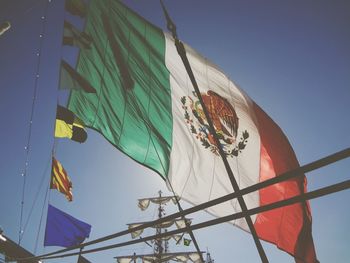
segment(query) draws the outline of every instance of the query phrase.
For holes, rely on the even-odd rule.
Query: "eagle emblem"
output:
[[[229,102],[229,101],[210,89],[205,93],[201,93],[204,104],[212,121],[221,146],[225,154],[230,157],[237,156],[245,148],[249,138],[249,134],[246,130],[242,132],[239,142],[237,140],[239,123],[239,119],[233,106]],[[219,155],[218,146],[215,142],[213,135],[209,131],[209,126],[202,107],[195,93],[194,94],[195,98],[191,98],[190,96],[185,96],[181,97],[181,101],[185,119],[190,130],[206,149],[210,149],[214,154]]]

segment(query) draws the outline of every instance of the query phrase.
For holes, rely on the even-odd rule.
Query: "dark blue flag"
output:
[[[88,224],[79,220],[56,208],[49,204],[48,208],[48,212],[46,226],[45,235],[44,246],[56,246],[69,247],[75,245],[81,244],[89,235],[91,230],[91,225]]]

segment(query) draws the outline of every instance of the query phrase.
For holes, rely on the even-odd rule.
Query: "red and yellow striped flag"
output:
[[[68,200],[68,201],[72,201],[73,200],[72,189],[72,185],[71,181],[61,163],[58,161],[53,157],[52,162],[51,178],[50,189],[56,189],[60,192],[64,194]]]

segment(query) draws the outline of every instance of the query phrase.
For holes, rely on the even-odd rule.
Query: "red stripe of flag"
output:
[[[304,202],[265,212],[258,215],[255,223],[255,227],[259,238],[275,244],[281,249],[287,252],[295,257],[296,262],[314,263],[317,262],[311,231],[311,212],[308,202]],[[296,156],[288,140],[282,131],[278,126],[258,105],[254,104],[254,109],[259,125],[259,131],[261,143],[260,170],[260,182],[276,176],[285,172],[300,167]],[[306,191],[306,178],[305,177],[290,180],[286,182],[276,184],[260,190],[260,205],[263,205],[292,197]]]

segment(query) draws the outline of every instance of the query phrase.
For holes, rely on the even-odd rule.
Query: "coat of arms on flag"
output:
[[[210,90],[201,94],[205,105],[212,120],[221,145],[226,155],[231,157],[236,156],[245,148],[248,141],[249,135],[247,130],[243,131],[240,140],[237,144],[237,136],[239,124],[239,119],[233,106],[224,98],[212,90]],[[209,126],[200,103],[198,99],[194,99],[189,96],[183,96],[181,99],[182,107],[185,111],[184,116],[191,131],[202,144],[205,148],[209,148],[214,154],[219,155],[218,148],[212,135],[209,130]],[[197,97],[194,92],[194,96]]]

